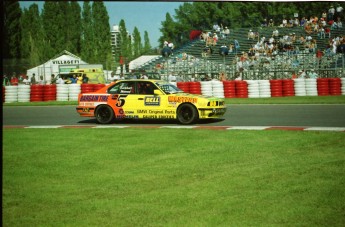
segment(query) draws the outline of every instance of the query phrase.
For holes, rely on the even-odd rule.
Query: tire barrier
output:
[[[94,87],[93,84],[81,84],[81,93],[87,93],[92,92],[94,91]]]
[[[289,96],[295,96],[294,83],[295,82],[291,79],[283,79],[282,82],[283,91],[283,95],[284,97]]]
[[[207,96],[213,96],[221,98],[257,98],[295,96],[330,96],[345,95],[345,78],[329,78],[305,79],[300,78],[296,79],[268,80],[247,80],[243,81],[239,80],[227,81],[212,81],[190,82],[169,82],[178,87],[185,92],[193,94],[201,94]],[[71,84],[37,85],[28,85],[20,84],[16,86],[11,85],[7,86],[3,86],[3,103],[22,102],[61,101],[77,101],[80,93],[94,92],[106,86],[105,84]]]
[[[257,81],[259,82],[259,90],[260,98],[267,98],[271,97],[270,83],[269,80],[261,80]]]
[[[341,79],[339,78],[330,78],[329,81],[329,91],[330,95],[335,95],[333,96],[340,95],[342,94],[341,89]]]
[[[201,90],[201,86],[200,82],[188,82],[189,84],[189,92],[192,94],[202,94]]]
[[[56,87],[57,91],[56,100],[59,101],[68,101],[68,94],[69,92],[68,88],[68,84],[57,84],[57,89]]]
[[[251,98],[258,98],[260,97],[259,86],[259,81],[257,80],[246,80],[246,81],[248,85],[248,97]]]
[[[235,98],[236,96],[235,81],[223,81],[224,94],[225,98]]]
[[[30,85],[19,84],[18,87],[18,102],[30,102],[30,91],[31,93]]]
[[[18,86],[5,86],[5,103],[10,103],[19,101],[18,100]]]
[[[105,84],[93,84],[93,91],[97,91],[102,88],[106,86]]]
[[[300,78],[298,79],[294,79],[295,96],[306,96],[307,94],[306,92],[306,88],[305,79]]]
[[[271,97],[282,97],[283,95],[283,81],[281,80],[270,80],[270,85]]]
[[[318,96],[328,96],[329,94],[329,79],[327,78],[318,78],[317,81],[317,86]]]
[[[211,81],[202,81],[200,82],[201,84],[201,91],[202,95],[208,96],[212,96],[213,92],[212,85]]]
[[[305,83],[306,95],[309,96],[316,96],[318,95],[317,86],[317,80],[312,78],[308,78],[310,79],[305,79]]]
[[[30,90],[31,88],[30,97],[30,101],[33,102],[42,102],[43,100],[43,93],[44,85],[31,85]]]
[[[68,100],[71,101],[78,101],[78,97],[81,92],[81,84],[68,84]]]
[[[236,94],[236,98],[248,98],[248,85],[246,81],[236,80],[235,81],[235,86]]]
[[[57,96],[57,88],[56,84],[52,84],[54,85],[45,85],[43,91],[43,101],[55,101]]]
[[[178,88],[182,90],[183,92],[188,93],[190,92],[190,87],[188,82],[178,82],[176,83]]]
[[[212,96],[219,98],[223,98],[225,97],[224,94],[224,90],[223,83],[220,81],[211,81],[212,87]]]
[[[341,82],[342,86],[341,87],[341,91],[342,95],[345,95],[345,78],[341,78]]]

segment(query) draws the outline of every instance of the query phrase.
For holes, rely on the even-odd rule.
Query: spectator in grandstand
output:
[[[228,27],[224,27],[226,28],[224,29],[222,34],[223,36],[223,38],[225,38],[229,36],[230,35],[230,31]]]
[[[323,27],[321,27],[318,31],[318,36],[320,39],[324,39],[325,37],[325,31]]]
[[[305,26],[307,21],[305,17],[301,17],[303,18],[300,20],[300,26],[303,27]]]
[[[169,74],[168,79],[169,82],[176,82],[176,76],[172,74]]]
[[[172,51],[174,48],[174,44],[171,42],[170,43],[169,41],[168,46]]]
[[[321,20],[322,18],[325,22],[327,19],[327,13],[325,11],[322,13]]]
[[[273,19],[270,19],[268,23],[268,27],[273,27],[274,26],[274,22]]]
[[[212,42],[213,46],[217,46],[216,45],[218,41],[218,36],[215,32],[213,35],[213,44]]]
[[[253,39],[254,41],[255,38],[254,33],[251,29],[250,31],[249,29],[247,39],[250,40],[248,39]]]
[[[268,25],[267,19],[266,18],[264,19],[263,20],[261,24],[262,27],[267,27]]]
[[[211,81],[211,80],[207,74],[200,80],[203,81]]]
[[[321,18],[320,21],[320,25],[323,27],[325,27],[327,24],[325,19]]]
[[[240,48],[240,44],[239,44],[238,40],[235,39],[234,42],[235,53],[236,55],[238,51],[239,53]]]
[[[279,32],[278,29],[275,29],[272,33],[272,37],[278,37],[279,36]]]
[[[331,26],[331,30],[333,30],[338,29],[338,23],[335,21],[334,21]]]
[[[294,21],[291,17],[288,21],[287,26],[285,26],[290,28],[294,26]]]
[[[324,28],[325,34],[326,37],[328,34],[328,38],[332,37],[331,36],[331,29],[328,27],[326,27]]]
[[[337,4],[336,11],[336,16],[335,14],[336,18],[340,17],[338,18],[343,19],[343,14],[344,8],[339,4]]]
[[[282,22],[281,27],[287,27],[287,24],[288,22],[286,18],[284,18]]]
[[[335,13],[335,9],[333,5],[331,5],[328,11],[328,22],[330,20],[334,20],[334,18],[333,18]]]
[[[307,76],[309,78],[316,79],[318,76],[314,69],[311,69]]]
[[[304,29],[306,30],[304,31],[308,34],[311,34],[313,31],[311,25],[311,23],[309,22],[307,22]]]
[[[220,25],[219,27],[218,23],[215,22],[213,25],[213,31],[217,33],[221,32],[220,31]]]
[[[304,70],[300,70],[298,73],[298,78],[306,78],[306,74]]]
[[[342,26],[342,22],[340,17],[338,17],[337,20],[337,24],[338,28],[340,28],[341,30]]]
[[[208,32],[204,31],[203,31],[200,36],[200,39],[205,42],[207,42],[208,38]]]
[[[53,73],[51,76],[50,84],[56,84],[57,79]]]

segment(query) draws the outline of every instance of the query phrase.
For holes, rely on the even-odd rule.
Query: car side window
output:
[[[154,94],[155,85],[150,82],[146,82],[148,81],[144,82],[138,82],[138,93],[141,94]]]
[[[116,84],[108,90],[108,93],[113,94],[135,94],[135,82],[129,81],[124,81],[126,82],[121,82]]]

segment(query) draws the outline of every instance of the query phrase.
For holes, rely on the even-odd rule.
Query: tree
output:
[[[65,31],[66,31],[66,49],[73,53],[78,54],[80,54],[81,50],[80,51],[81,45],[81,32],[82,28],[81,23],[81,9],[79,3],[76,1],[71,1],[68,8],[66,16],[66,22],[67,22]]]
[[[133,53],[135,58],[141,55],[143,51],[143,49],[140,33],[136,26],[133,32]]]
[[[152,47],[151,46],[148,33],[147,31],[144,31],[144,44],[143,53],[147,53],[151,52]]]
[[[131,40],[125,24],[125,21],[122,19],[119,24],[120,38],[121,42],[120,43],[120,51],[117,55],[117,60],[121,61],[120,60],[121,57],[125,59],[125,63],[127,63],[130,58],[131,60],[132,55],[130,52],[129,47],[131,44]]]
[[[20,44],[21,38],[20,19],[22,12],[20,8],[19,3],[18,1],[3,1],[4,17],[4,31],[3,36],[4,34],[3,40],[4,38],[3,45],[3,58],[19,58],[20,56]]]
[[[108,65],[106,63],[111,53],[111,44],[110,42],[111,38],[109,21],[109,17],[105,6],[103,2],[95,1],[94,0],[92,7],[92,15],[93,23],[92,21],[94,37],[93,38],[93,46],[94,50],[93,50],[96,58],[94,63],[99,63],[104,66]]]
[[[166,13],[166,20],[161,23],[162,24],[162,28],[160,28],[161,33],[162,31],[162,35],[159,39],[160,44],[163,45],[164,41],[172,42],[176,44],[177,43],[177,32],[176,25],[173,20],[170,14],[168,13]]]
[[[81,58],[88,62],[95,62],[95,60],[93,54],[93,47],[92,49],[93,43],[93,39],[94,35],[93,31],[92,12],[92,10],[89,2],[85,1],[83,4],[82,20],[81,25],[82,29],[81,30]]]

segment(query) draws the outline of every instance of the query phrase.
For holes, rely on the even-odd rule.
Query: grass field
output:
[[[2,221],[4,226],[345,226],[345,134],[341,132],[267,131],[220,131],[181,129],[116,129],[3,129],[3,190]]]

